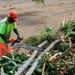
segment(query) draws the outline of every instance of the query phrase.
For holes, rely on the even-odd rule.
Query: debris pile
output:
[[[10,53],[7,55],[1,56],[0,59],[0,75],[23,75],[21,74],[26,75],[73,75],[75,72],[75,19],[65,22],[62,22],[59,30],[56,31],[54,30],[50,27],[45,27],[43,31],[41,31],[41,34],[37,36],[32,36],[27,39],[26,39],[24,43],[30,45],[36,46],[42,42],[44,41],[46,42],[44,46],[43,48],[42,46],[43,51],[35,50],[33,50],[33,53],[28,54],[30,55],[25,54],[21,54],[14,52],[16,53],[12,52],[14,53]],[[32,59],[31,63],[26,67],[22,74],[20,73],[18,74],[19,71],[22,65],[25,65],[29,63],[25,63],[29,61],[28,60]],[[34,55],[35,52],[36,55],[33,58],[32,55]],[[45,41],[46,40],[48,41]],[[33,59],[34,58],[36,59]]]

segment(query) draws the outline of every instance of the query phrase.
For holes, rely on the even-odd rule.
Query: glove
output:
[[[23,37],[17,36],[17,40],[19,41],[23,40]]]

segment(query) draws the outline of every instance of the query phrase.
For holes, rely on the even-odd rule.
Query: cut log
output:
[[[41,61],[42,56],[52,48],[54,48],[52,47],[61,41],[61,39],[58,39],[56,40],[49,45],[38,57],[35,61],[31,67],[25,75],[32,75],[32,74],[36,68],[39,62],[40,59]]]
[[[22,74],[25,70],[30,64],[32,62],[36,55],[38,51],[39,50],[34,50],[30,58],[26,61],[25,62],[18,70],[15,74],[16,75],[22,75]],[[46,43],[47,45],[48,41],[45,41],[39,45],[37,46],[39,47],[43,47]]]

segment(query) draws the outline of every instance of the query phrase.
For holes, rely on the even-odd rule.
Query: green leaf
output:
[[[3,67],[1,67],[0,70],[0,75],[9,75],[5,73]]]
[[[10,58],[8,56],[2,55],[4,56],[0,56],[4,59],[5,59],[9,60]]]
[[[51,27],[45,27],[46,32],[49,32],[53,29]]]
[[[42,69],[40,69],[36,70],[40,73],[42,72]]]
[[[72,72],[75,73],[75,67],[74,65],[71,69]]]
[[[53,68],[55,68],[53,64],[51,63],[49,63],[49,67],[52,69]]]
[[[49,72],[46,72],[45,75],[49,75]]]

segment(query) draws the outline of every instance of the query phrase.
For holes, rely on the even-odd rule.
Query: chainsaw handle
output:
[[[18,37],[11,45],[12,46],[17,42],[18,43],[22,41],[23,39],[24,38],[19,39]]]

